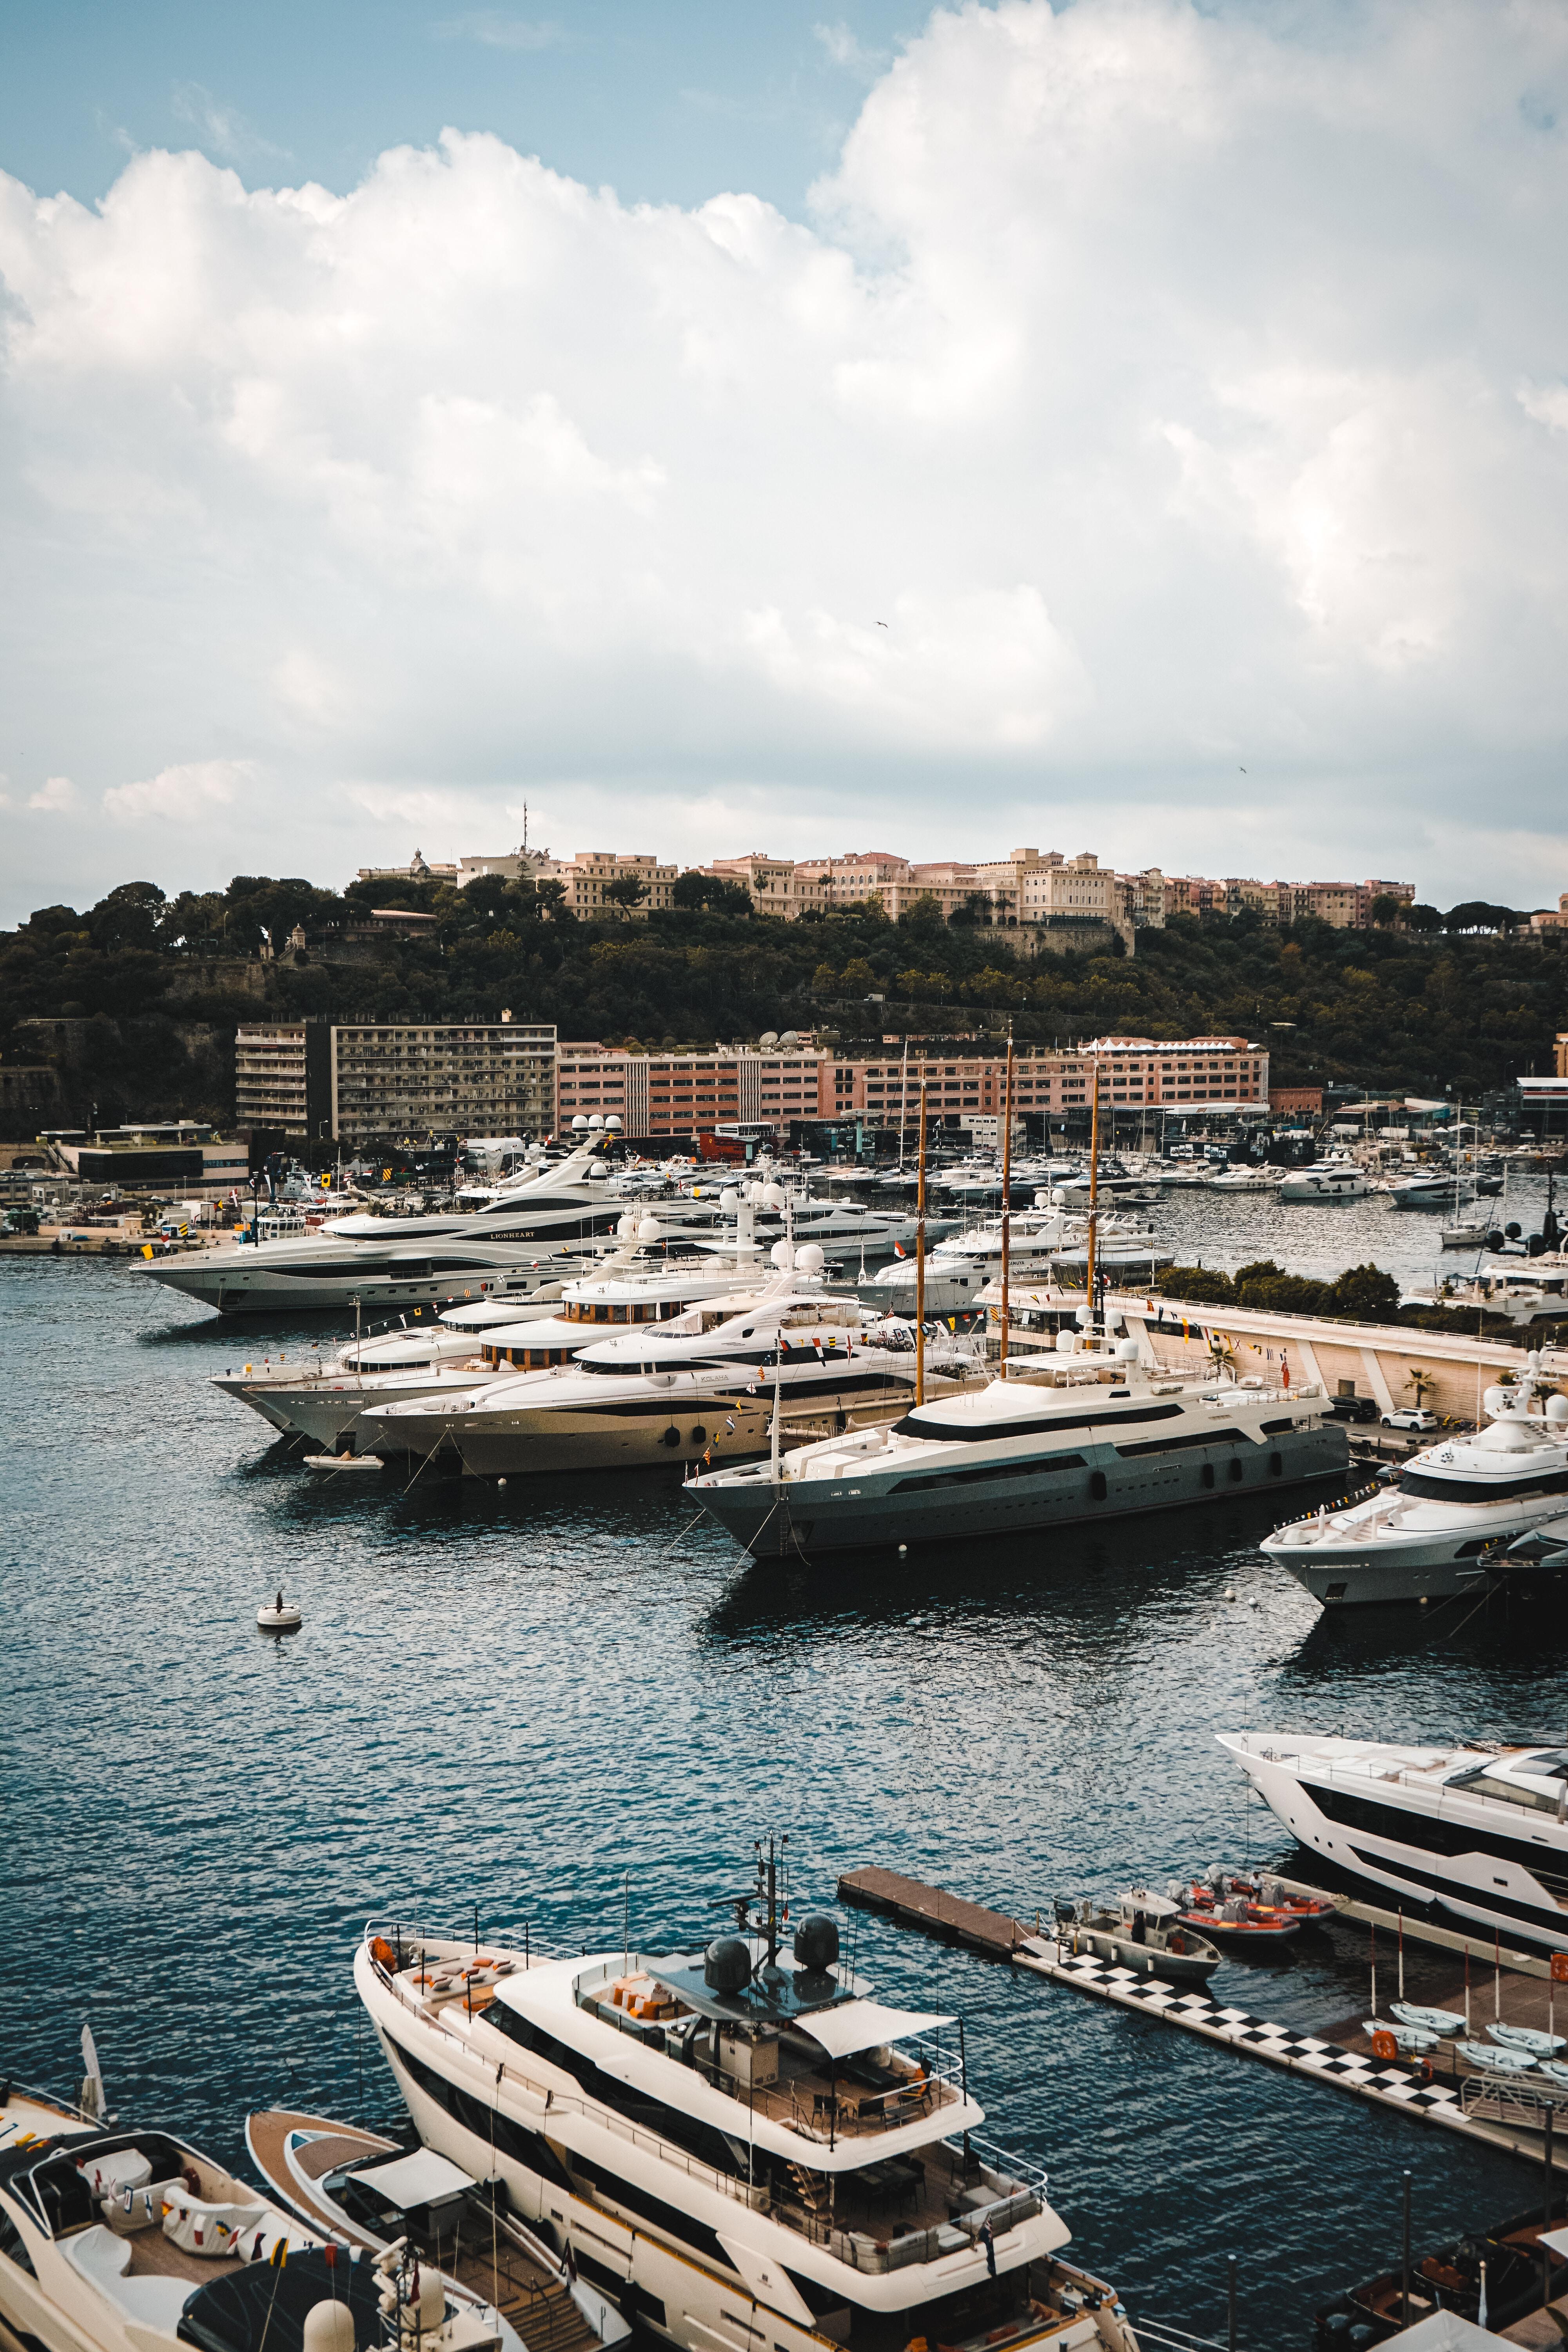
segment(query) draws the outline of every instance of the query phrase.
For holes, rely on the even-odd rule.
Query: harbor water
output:
[[[324,1337],[321,1322],[238,1328],[188,1306],[121,1262],[25,1258],[0,1266],[9,1416],[2,1466],[7,1621],[0,1673],[9,1922],[5,2070],[74,2092],[81,2024],[91,2022],[116,2112],[172,2126],[237,2162],[246,2109],[279,2101],[374,2118],[393,2113],[391,2088],[352,1995],[349,1954],[367,1916],[530,1933],[552,1945],[649,1948],[707,1940],[760,1835],[788,1832],[795,1908],[832,1902],[838,1872],[877,1862],[1028,1918],[1052,1901],[1209,1865],[1289,1858],[1272,1817],[1249,1808],[1213,1733],[1257,1724],[1435,1740],[1510,1727],[1561,1733],[1568,1628],[1504,1610],[1365,1612],[1330,1621],[1258,1551],[1268,1506],[1247,1504],[864,1565],[752,1564],[682,1501],[676,1473],[488,1485],[312,1475],[208,1377]],[[1223,2335],[1226,2256],[1238,2257],[1243,2346],[1306,2346],[1311,2305],[1397,2256],[1402,2170],[1412,2170],[1417,2246],[1530,2204],[1536,2170],[858,1914],[846,1915],[859,1965],[891,1999],[963,2013],[972,2077],[995,2139],[1045,2164],[1080,2256],[1118,2281],[1132,2312]],[[1358,2011],[1367,1994],[1364,1948],[1348,1936],[1303,1941],[1274,1964],[1227,1963],[1217,1987],[1252,2011],[1318,2025]],[[1204,1251],[1209,1265],[1272,1255],[1310,1272],[1388,1255],[1388,1211],[1364,1247],[1342,1212],[1320,1212],[1321,1262],[1279,1247],[1277,1208],[1259,1202],[1260,1241]],[[280,1584],[304,1605],[304,1632],[281,1643],[257,1633],[256,1606]],[[1159,1222],[1184,1256],[1184,1202]],[[1255,1210],[1224,1203],[1233,1238]]]

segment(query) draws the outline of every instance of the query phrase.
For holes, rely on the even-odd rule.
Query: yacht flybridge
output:
[[[1267,1538],[1262,1548],[1322,1603],[1330,1605],[1421,1601],[1486,1589],[1492,1559],[1508,1541],[1562,1514],[1568,1500],[1568,1402],[1533,1351],[1516,1384],[1487,1390],[1483,1401],[1488,1424],[1471,1435],[1448,1437],[1407,1458],[1391,1489],[1379,1487],[1342,1509],[1324,1510],[1285,1525]]]
[[[526,2352],[521,2336],[489,2300],[410,2258],[405,2242],[372,2255],[305,2225],[179,2138],[157,2129],[121,2130],[7,2084],[0,2102],[0,2341],[37,2352],[254,2352],[262,2340],[282,2352]]]
[[[1259,1381],[1183,1381],[1140,1361],[1139,1342],[1092,1328],[1059,1332],[1055,1357],[1026,1360],[1026,1377],[996,1378],[974,1393],[921,1402],[893,1425],[804,1445],[783,1461],[715,1469],[689,1479],[686,1489],[750,1549],[792,1549],[810,1555],[1033,1529],[1212,1500],[1220,1495],[1275,1487],[1342,1470],[1348,1458],[1347,1438],[1315,1386],[1270,1389]]]
[[[1555,1742],[1534,1746],[1480,1740],[1447,1748],[1403,1747],[1338,1738],[1260,1731],[1216,1736],[1299,1843],[1357,1876],[1394,1893],[1407,1909],[1435,1909],[1458,1926],[1568,1951],[1568,1748]]]
[[[502,2180],[511,2210],[618,2301],[625,2315],[690,2352],[900,2352],[912,2340],[1014,2352],[1034,2346],[1136,2352],[1136,2340],[1111,2288],[1061,2258],[1069,2231],[1047,2203],[1044,2172],[987,2144],[952,2018],[885,2007],[839,1960],[837,1927],[822,1915],[804,1918],[784,1950],[772,1907],[763,1934],[750,1932],[743,1928],[695,1950],[650,1954],[619,1948],[547,1959],[534,1950],[369,1930],[354,1958],[355,1984],[422,2139],[469,2173]]]

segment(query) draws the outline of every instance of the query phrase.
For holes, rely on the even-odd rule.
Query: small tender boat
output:
[[[1412,2027],[1403,2023],[1391,2023],[1388,2020],[1375,2018],[1363,2021],[1363,2031],[1370,2039],[1381,2033],[1390,2035],[1402,2056],[1426,2054],[1437,2047],[1437,2036],[1430,2031]]]
[[[1496,2022],[1489,2025],[1487,2030],[1494,2041],[1508,2049],[1522,2051],[1537,2058],[1554,2058],[1568,2046],[1568,2039],[1538,2030]]]
[[[1088,1897],[1077,1906],[1058,1905],[1056,1954],[1084,1952],[1139,1973],[1182,1982],[1205,1982],[1219,1966],[1222,1956],[1215,1947],[1181,1920],[1174,1901],[1140,1887],[1120,1895],[1115,1906],[1098,1906]],[[1038,1948],[1044,1955],[1047,1938],[1028,1938],[1024,1948]]]
[[[1439,2036],[1459,2033],[1466,2030],[1466,2021],[1462,2013],[1396,2000],[1391,2007],[1391,2015],[1400,2023]]]
[[[1220,1888],[1197,1880],[1185,1888],[1173,1885],[1172,1892],[1182,1924],[1241,1947],[1274,1946],[1298,1935],[1303,1924],[1301,1917],[1276,1906],[1261,1905],[1229,1892],[1229,1882],[1220,1874]]]
[[[386,1466],[380,1456],[374,1454],[356,1454],[345,1452],[338,1454],[311,1454],[301,1457],[305,1467],[312,1470],[332,1472],[381,1470]]]
[[[1338,1907],[1333,1898],[1326,1895],[1310,1895],[1290,1890],[1279,1879],[1261,1875],[1257,1879],[1233,1874],[1226,1879],[1227,1893],[1277,1910],[1282,1910],[1300,1917],[1304,1925],[1334,1917]]]
[[[1471,2041],[1458,2041],[1455,2045],[1459,2053],[1473,2066],[1480,2070],[1505,2074],[1520,2074],[1531,2071],[1537,2062],[1529,2051],[1507,2048]]]
[[[280,1590],[274,1601],[263,1604],[258,1611],[256,1621],[258,1629],[268,1633],[281,1633],[299,1630],[302,1624],[302,1612],[298,1604],[286,1601]]]

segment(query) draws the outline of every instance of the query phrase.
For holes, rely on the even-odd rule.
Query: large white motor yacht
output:
[[[895,1425],[807,1444],[781,1463],[718,1468],[689,1480],[686,1490],[750,1549],[789,1549],[810,1555],[1014,1532],[1170,1508],[1340,1472],[1349,1457],[1344,1428],[1331,1420],[1317,1387],[1270,1390],[1261,1383],[1185,1382],[1142,1363],[1137,1340],[1064,1329],[1054,1358],[1029,1358],[1022,1377],[994,1380],[977,1392],[919,1404]]]
[[[300,2221],[186,2143],[159,2129],[120,2130],[8,2084],[0,2108],[0,2341],[35,2352],[251,2352],[263,2341],[315,2352],[384,2345],[389,2352],[525,2352],[521,2336],[491,2304],[431,2267],[421,2273],[395,2248],[374,2257]],[[340,2305],[344,2318],[315,2318],[321,2305]]]
[[[316,1233],[152,1260],[139,1270],[149,1277],[226,1314],[314,1310],[352,1305],[357,1297],[371,1312],[452,1303],[474,1293],[481,1283],[528,1276],[543,1258],[580,1251],[584,1243],[613,1232],[626,1206],[603,1165],[585,1149],[550,1171],[537,1171],[468,1215],[400,1216],[365,1213],[334,1220]]]
[[[1364,1172],[1353,1162],[1331,1160],[1288,1172],[1279,1184],[1278,1197],[1282,1203],[1322,1205],[1365,1197],[1370,1190]]]
[[[1533,1746],[1479,1740],[1448,1748],[1377,1744],[1340,1738],[1262,1731],[1216,1736],[1299,1843],[1342,1869],[1394,1893],[1410,1908],[1435,1907],[1458,1925],[1494,1935],[1568,1951],[1568,1748],[1554,1742]]]
[[[713,1298],[667,1322],[585,1348],[571,1363],[497,1380],[465,1395],[376,1406],[358,1423],[362,1447],[386,1459],[406,1454],[428,1458],[446,1447],[468,1475],[498,1475],[586,1468],[639,1467],[703,1455],[733,1459],[767,1449],[778,1423],[781,1445],[831,1429],[879,1423],[902,1412],[913,1391],[913,1349],[908,1329],[880,1324],[855,1302],[830,1297],[811,1286],[822,1269],[820,1250],[806,1244],[792,1264],[788,1244],[777,1244],[780,1270],[770,1286]],[[956,1342],[931,1355],[946,1391],[973,1375],[973,1358]]]
[[[302,1433],[323,1446],[354,1448],[362,1436],[363,1416],[374,1408],[411,1400],[446,1399],[489,1385],[513,1369],[563,1363],[605,1336],[609,1328],[672,1319],[699,1301],[727,1294],[762,1262],[760,1250],[743,1235],[727,1258],[685,1247],[670,1255],[657,1218],[622,1218],[623,1246],[592,1268],[557,1284],[522,1313],[482,1305],[454,1310],[429,1331],[363,1343],[325,1365],[277,1363],[237,1377],[226,1372],[213,1382],[285,1431]],[[583,1268],[583,1261],[562,1261],[561,1265]]]
[[[1486,1425],[1472,1435],[1447,1437],[1408,1458],[1391,1488],[1380,1487],[1342,1508],[1325,1510],[1280,1527],[1261,1548],[1326,1605],[1423,1601],[1485,1588],[1488,1559],[1510,1539],[1563,1513],[1568,1494],[1568,1402],[1533,1352],[1519,1382],[1485,1391]]]
[[[585,1950],[568,1958],[499,1944],[368,1933],[354,1959],[355,1984],[421,2137],[469,2172],[500,2177],[513,2210],[618,2301],[625,2316],[689,2352],[821,2352],[825,2339],[852,2352],[901,2352],[910,2340],[996,2351],[1136,2352],[1136,2340],[1111,2287],[1063,2258],[1069,2230],[1049,2205],[1045,2172],[986,2142],[952,2017],[886,2007],[839,1962],[837,1924],[819,1914],[803,1918],[785,1951],[770,1909],[761,1935],[746,1929],[689,1951]]]

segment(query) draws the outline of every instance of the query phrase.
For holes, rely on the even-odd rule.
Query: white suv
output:
[[[1437,1416],[1424,1408],[1405,1408],[1381,1415],[1381,1425],[1386,1428],[1412,1431],[1423,1433],[1437,1429],[1440,1425]]]

